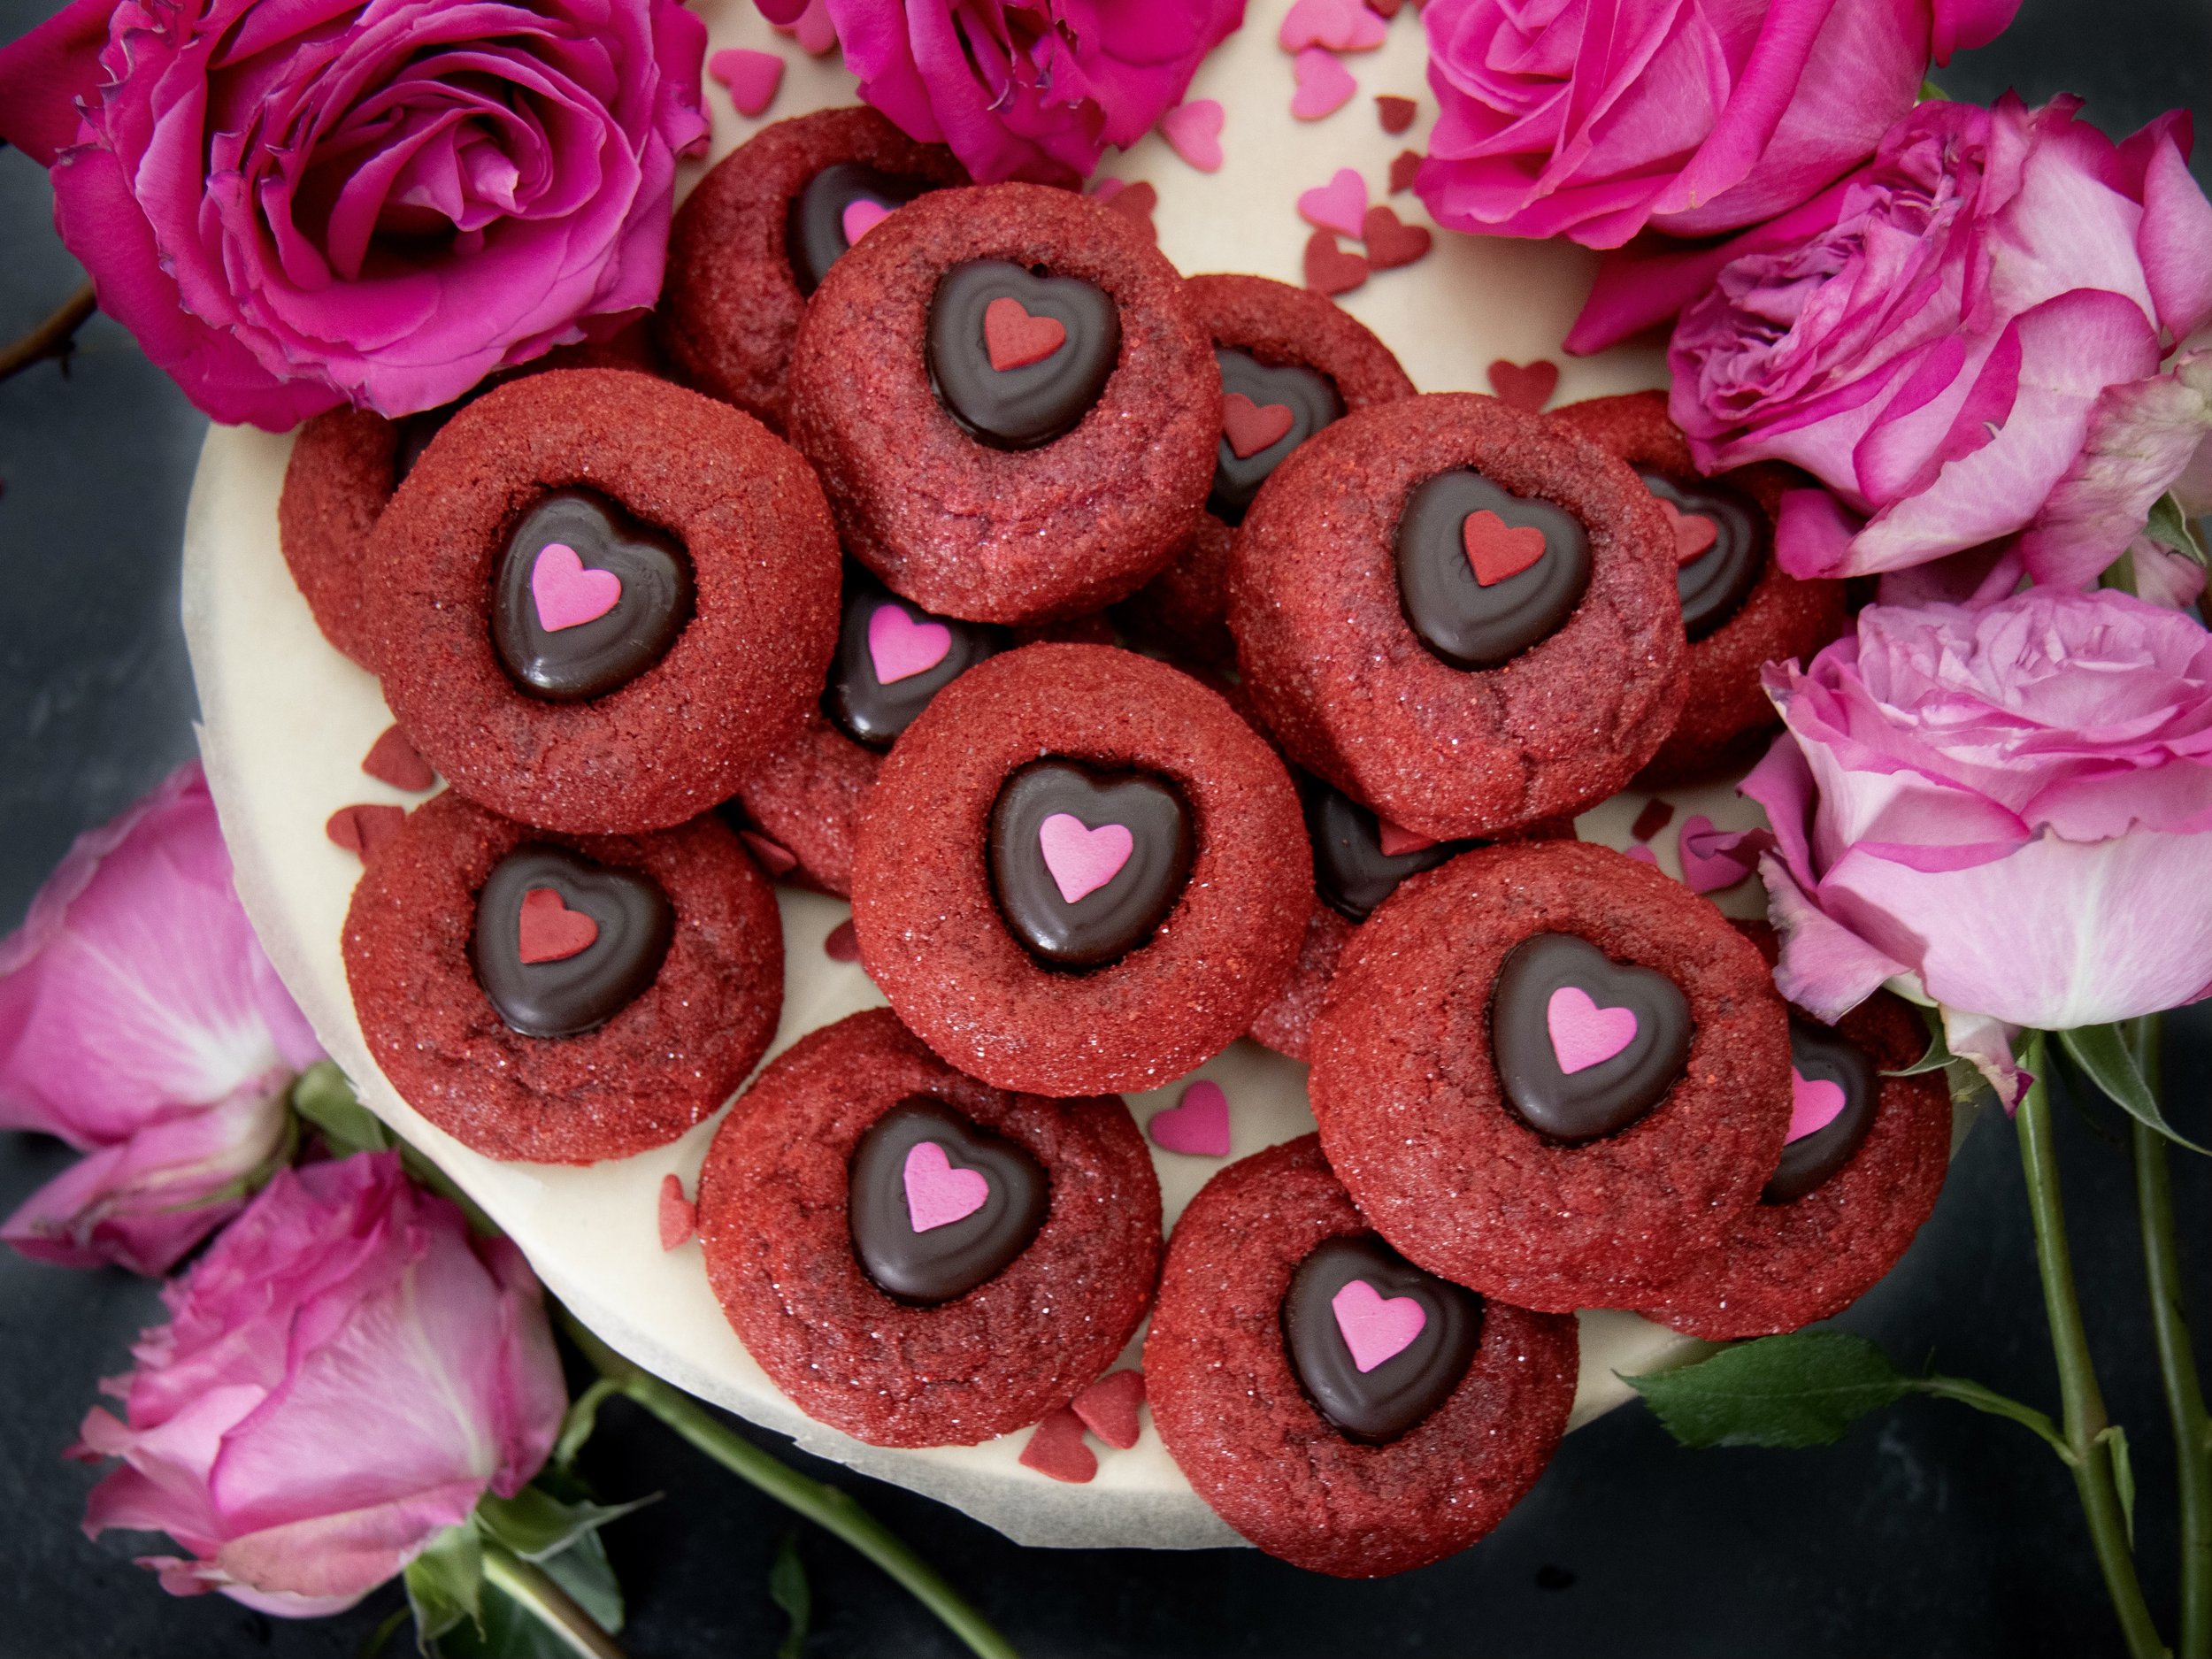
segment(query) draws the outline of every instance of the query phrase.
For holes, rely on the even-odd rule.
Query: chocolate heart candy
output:
[[[956,1299],[994,1278],[1025,1249],[1042,1225],[1048,1210],[1049,1183],[1045,1171],[1025,1148],[981,1128],[931,1096],[914,1094],[895,1105],[862,1135],[850,1163],[848,1215],[854,1249],[864,1272],[887,1295],[926,1307]],[[969,1207],[964,1198],[946,1206],[942,1191],[947,1173],[987,1183],[980,1202]],[[950,1210],[961,1210],[955,1219],[936,1220]]]
[[[634,679],[664,657],[692,617],[695,582],[682,543],[664,531],[641,523],[607,497],[587,488],[563,488],[540,496],[523,514],[510,534],[495,580],[491,618],[494,646],[506,671],[524,692],[547,701],[572,702],[601,696]],[[541,555],[557,569],[609,572],[620,582],[618,600],[598,615],[563,626],[563,613],[545,613],[548,578],[538,570]]]
[[[845,227],[845,211],[857,202],[867,202],[892,211],[934,188],[927,180],[888,173],[858,162],[837,162],[820,170],[789,203],[787,218],[786,247],[795,285],[802,296],[811,296],[833,262],[849,250]]]
[[[1227,524],[1240,524],[1261,486],[1285,457],[1312,434],[1344,416],[1345,408],[1333,381],[1316,370],[1295,365],[1267,365],[1243,350],[1218,347],[1214,353],[1221,373],[1224,397],[1242,396],[1262,411],[1278,407],[1287,410],[1291,422],[1283,434],[1255,451],[1240,455],[1229,432],[1220,440],[1209,510]]]
[[[1118,309],[1110,295],[1080,278],[1053,277],[1004,260],[979,260],[958,265],[944,275],[933,299],[926,334],[926,354],[933,383],[943,406],[972,436],[996,448],[1020,450],[1041,446],[1073,429],[1098,400],[1118,359],[1120,332]],[[1002,334],[997,368],[987,322]],[[1056,344],[1043,351],[1051,324],[1064,331]],[[995,322],[987,315],[999,301],[1010,302],[1016,310],[1001,309]]]
[[[1432,477],[1411,492],[1396,533],[1395,560],[1403,614],[1417,636],[1436,657],[1456,667],[1473,671],[1498,666],[1555,633],[1576,609],[1587,588],[1592,568],[1587,534],[1580,520],[1550,501],[1517,496],[1471,469],[1457,469]],[[1486,512],[1507,533],[1532,529],[1542,534],[1542,551],[1526,567],[1486,584],[1478,580],[1467,522]]]
[[[1180,794],[1163,779],[1141,772],[1102,772],[1064,758],[1027,764],[1010,776],[989,817],[988,861],[994,893],[1009,927],[1027,949],[1051,966],[1089,967],[1113,961],[1146,941],[1179,899],[1194,858],[1189,813]]]
[[[1829,1085],[1841,1091],[1842,1109],[1824,1125],[1786,1143],[1777,1169],[1761,1194],[1761,1203],[1779,1205],[1794,1201],[1823,1184],[1854,1157],[1872,1126],[1878,1098],[1879,1079],[1872,1056],[1840,1034],[1793,1012],[1789,1018],[1793,1073],[1807,1085]]]
[[[1686,1065],[1694,1029],[1686,998],[1671,979],[1651,969],[1613,962],[1587,941],[1571,934],[1539,933],[1517,945],[1502,962],[1493,991],[1490,1014],[1494,1060],[1506,1102],[1531,1127],[1558,1141],[1578,1143],[1617,1133],[1642,1117],[1663,1099]]]
[[[848,569],[840,642],[822,702],[825,713],[854,740],[872,749],[887,749],[942,688],[971,667],[1007,647],[1009,635],[996,626],[936,616],[894,595],[875,580]]]
[[[1379,820],[1372,811],[1326,784],[1314,779],[1304,788],[1305,816],[1313,852],[1317,892],[1331,907],[1355,922],[1363,921],[1408,876],[1439,864],[1475,844],[1465,841],[1441,842],[1391,856],[1382,850]]]
[[[1675,510],[1670,521],[1685,527],[1684,534],[1698,531],[1700,520],[1712,527],[1713,539],[1702,551],[1678,565],[1678,587],[1687,638],[1694,641],[1708,637],[1735,614],[1765,571],[1770,545],[1770,527],[1765,512],[1750,498],[1727,486],[1705,480],[1681,480],[1653,470],[1639,469],[1639,474],[1653,494]]]
[[[470,950],[478,982],[503,1022],[522,1035],[549,1039],[578,1036],[599,1027],[642,994],[654,981],[672,941],[673,910],[658,884],[639,871],[607,866],[549,843],[525,843],[499,861],[479,892]],[[589,918],[597,933],[583,949],[548,960],[523,961],[521,912],[532,891],[557,893],[564,908]]]
[[[1412,1265],[1373,1234],[1331,1238],[1316,1248],[1295,1271],[1280,1308],[1285,1345],[1294,1371],[1320,1414],[1348,1439],[1370,1444],[1385,1444],[1403,1435],[1442,1404],[1462,1382],[1479,1347],[1483,1302],[1477,1294]],[[1419,1308],[1419,1328],[1399,1345],[1413,1321],[1403,1318],[1381,1333],[1381,1348],[1394,1350],[1377,1361],[1370,1335],[1354,1320],[1403,1298]],[[1403,1308],[1385,1307],[1385,1314],[1410,1313]],[[1367,1287],[1346,1294],[1356,1280]]]

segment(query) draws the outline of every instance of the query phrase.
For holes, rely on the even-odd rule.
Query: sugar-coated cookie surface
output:
[[[280,543],[288,567],[326,639],[352,660],[373,671],[372,652],[376,633],[362,596],[361,567],[371,533],[393,490],[400,427],[372,411],[343,409],[325,412],[303,425],[295,442],[278,507]]]

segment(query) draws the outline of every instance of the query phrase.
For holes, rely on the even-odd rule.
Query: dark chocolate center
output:
[[[1665,1097],[1685,1068],[1694,1030],[1687,1000],[1674,981],[1651,969],[1615,962],[1582,937],[1555,933],[1533,934],[1509,952],[1501,965],[1491,999],[1491,1035],[1497,1073],[1507,1103],[1534,1130],[1561,1141],[1582,1142],[1619,1132],[1643,1117]]]
[[[1225,410],[1225,433],[1217,446],[1217,466],[1208,509],[1231,526],[1240,524],[1260,488],[1285,457],[1313,434],[1342,417],[1346,410],[1333,381],[1316,370],[1298,365],[1269,365],[1239,349],[1217,348],[1215,354],[1221,375]],[[1280,435],[1254,449],[1254,442],[1279,428]]]
[[[1387,831],[1375,813],[1325,783],[1312,779],[1303,791],[1306,820],[1314,856],[1317,891],[1325,902],[1354,922],[1363,921],[1407,877],[1442,863],[1476,844],[1467,841],[1425,843],[1392,826]],[[1385,852],[1382,839],[1386,833],[1400,851]]]
[[[932,1306],[957,1298],[996,1276],[1027,1248],[1044,1223],[1049,1205],[1049,1178],[1026,1148],[984,1129],[932,1097],[914,1094],[896,1104],[862,1135],[850,1163],[848,1214],[854,1249],[865,1274],[887,1294],[906,1302]]]
[[[830,267],[851,245],[846,232],[846,211],[856,203],[867,203],[887,212],[936,188],[925,179],[887,173],[863,163],[834,162],[815,174],[788,204],[785,243],[795,285],[803,296],[811,296]]]
[[[551,1039],[579,1036],[604,1024],[652,986],[670,947],[675,925],[672,907],[658,884],[642,872],[604,865],[549,843],[526,843],[513,849],[495,865],[479,893],[470,954],[478,982],[503,1023],[524,1036]],[[526,928],[525,905],[534,911]]]
[[[1410,1264],[1373,1234],[1331,1238],[1316,1248],[1297,1268],[1281,1306],[1284,1339],[1294,1371],[1321,1415],[1348,1438],[1368,1444],[1387,1443],[1415,1427],[1452,1395],[1466,1375],[1479,1346],[1483,1310],[1479,1296]],[[1399,1345],[1415,1321],[1401,1298],[1419,1309],[1418,1330]]]
[[[1064,758],[1030,762],[1010,776],[991,810],[987,857],[994,892],[1010,929],[1032,954],[1050,965],[1072,968],[1096,966],[1117,959],[1147,941],[1181,896],[1194,856],[1190,814],[1178,790],[1148,772],[1102,772]]]
[[[1678,564],[1678,585],[1687,639],[1695,641],[1709,636],[1735,614],[1765,571],[1770,545],[1770,527],[1765,513],[1752,499],[1728,486],[1704,480],[1680,480],[1654,470],[1639,469],[1640,476],[1655,496],[1674,509],[1669,521],[1692,547],[1710,529],[1711,541],[1686,562]]]
[[[1119,358],[1120,326],[1117,303],[1105,291],[1079,278],[1049,276],[1002,259],[961,264],[944,275],[932,301],[926,339],[927,365],[942,406],[973,436],[992,447],[1018,450],[1042,446],[1074,429],[1097,402]]]
[[[1010,636],[1000,627],[933,615],[892,594],[872,578],[848,569],[840,641],[822,703],[825,713],[854,740],[873,749],[887,749],[942,688],[971,667],[1007,647]]]
[[[645,672],[666,654],[694,613],[694,584],[689,558],[676,537],[637,520],[614,502],[592,489],[564,488],[541,495],[525,511],[511,533],[495,576],[491,619],[494,645],[507,672],[526,694],[553,702],[582,701],[605,695]]]
[[[1825,1125],[1786,1144],[1778,1165],[1761,1194],[1763,1204],[1786,1204],[1814,1190],[1839,1171],[1857,1152],[1871,1129],[1878,1102],[1879,1077],[1871,1056],[1836,1032],[1793,1012],[1789,1023],[1794,1077],[1817,1087],[1830,1086],[1842,1092],[1843,1108]]]
[[[1395,557],[1402,610],[1415,633],[1435,656],[1455,667],[1472,671],[1497,667],[1554,634],[1571,616],[1588,587],[1592,565],[1586,530],[1571,512],[1547,500],[1515,495],[1471,469],[1458,469],[1431,478],[1412,491],[1397,529]]]

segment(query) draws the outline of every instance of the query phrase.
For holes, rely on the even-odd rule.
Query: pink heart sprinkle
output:
[[[1325,50],[1310,47],[1299,52],[1293,65],[1298,88],[1290,104],[1293,115],[1300,119],[1311,120],[1322,119],[1344,105],[1357,92],[1357,81],[1335,57]]]
[[[1625,1007],[1601,1008],[1585,990],[1572,985],[1555,988],[1547,1005],[1548,1033],[1562,1072],[1570,1076],[1608,1061],[1624,1051],[1636,1037],[1639,1021],[1633,1010]]]
[[[1686,818],[1678,831],[1678,851],[1684,882],[1695,893],[1705,894],[1729,887],[1744,879],[1757,866],[1757,832],[1718,832],[1707,818],[1701,815]]]
[[[1224,107],[1215,99],[1197,99],[1179,105],[1161,118],[1157,127],[1167,142],[1190,166],[1205,173],[1217,172],[1224,160],[1220,137],[1225,120]]]
[[[1657,858],[1649,846],[1640,843],[1627,849],[1624,856],[1657,869]]]
[[[1385,1298],[1364,1279],[1352,1279],[1332,1297],[1331,1309],[1358,1371],[1370,1372],[1411,1345],[1425,1327],[1427,1315],[1419,1302],[1412,1297]]]
[[[549,633],[589,623],[611,611],[622,598],[622,583],[612,571],[585,567],[576,551],[565,543],[550,542],[540,550],[533,565],[530,580],[534,603],[541,628]]]
[[[1362,237],[1369,198],[1367,188],[1361,174],[1352,168],[1340,169],[1327,185],[1305,190],[1297,197],[1297,211],[1309,223],[1318,227],[1336,230],[1353,238]]]
[[[1387,37],[1386,23],[1360,0],[1297,0],[1286,16],[1279,32],[1279,43],[1286,52],[1317,46],[1340,51],[1369,50],[1379,47]]]
[[[870,618],[867,636],[870,657],[879,685],[887,685],[928,672],[942,662],[951,649],[952,637],[948,625],[933,621],[915,622],[900,605],[888,603],[879,606]]]
[[[871,230],[890,216],[891,209],[868,198],[860,198],[849,203],[841,214],[841,227],[849,247],[856,244]]]
[[[1148,1133],[1155,1144],[1169,1151],[1198,1156],[1226,1157],[1231,1150],[1228,1102],[1219,1084],[1202,1079],[1186,1087],[1175,1106],[1156,1113],[1148,1124]]]
[[[1434,838],[1424,836],[1403,827],[1393,821],[1379,816],[1377,822],[1379,844],[1383,856],[1394,857],[1427,849],[1436,844]]]
[[[657,1217],[660,1244],[664,1252],[672,1251],[695,1235],[696,1225],[695,1205],[685,1195],[680,1178],[672,1171],[664,1174],[658,1195]]]
[[[791,24],[774,24],[778,31],[794,34],[803,49],[810,55],[820,56],[837,44],[836,28],[824,0],[810,0]]]
[[[1792,1117],[1786,1141],[1794,1142],[1827,1126],[1841,1113],[1847,1102],[1844,1089],[1832,1079],[1805,1078],[1792,1067]]]
[[[953,1168],[942,1146],[933,1141],[920,1141],[909,1149],[902,1172],[910,1225],[917,1234],[955,1223],[981,1209],[990,1196],[987,1179],[980,1171]]]
[[[1048,816],[1039,828],[1039,841],[1042,857],[1064,902],[1071,905],[1111,881],[1132,856],[1134,837],[1126,826],[1114,822],[1092,829],[1071,814],[1062,812]]]
[[[760,116],[775,98],[784,71],[784,60],[777,54],[742,49],[726,49],[714,53],[707,64],[708,74],[728,88],[737,111],[748,118]]]

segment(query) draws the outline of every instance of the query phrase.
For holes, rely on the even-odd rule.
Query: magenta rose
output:
[[[1777,550],[1793,574],[1822,577],[1899,570],[2009,537],[2024,571],[2038,581],[2085,585],[2126,549],[2159,497],[2185,469],[2208,425],[2212,357],[2186,352],[2162,366],[2165,348],[2212,321],[2212,207],[2186,170],[2186,116],[2168,115],[2119,145],[2074,117],[2078,101],[2063,97],[2033,112],[2008,96],[1991,110],[1946,102],[1921,104],[1887,134],[1869,166],[1802,207],[1711,251],[1611,262],[1568,342],[1592,350],[1682,309],[1671,347],[1673,413],[1708,470],[1770,458],[1798,464],[1830,487],[1786,497]]]
[[[675,156],[705,142],[700,85],[704,27],[675,0],[551,0],[528,8],[492,0],[79,0],[0,54],[0,134],[50,167],[59,234],[91,273],[101,303],[208,414],[280,429],[345,401],[394,416],[449,402],[488,373],[613,326],[657,296],[671,212]]]
[[[2212,993],[2212,636],[2193,618],[2116,592],[2035,588],[1988,606],[1867,607],[1852,634],[1822,650],[1807,668],[1770,664],[1765,682],[1787,729],[1742,788],[1765,808],[1778,844],[1761,864],[1784,948],[1777,979],[1788,999],[1832,1021],[1893,978],[1944,1007],[1954,1048],[2010,1081],[2005,1027],[2061,1031],[2178,1007]]]
[[[111,1528],[165,1532],[187,1555],[143,1560],[177,1595],[217,1590],[266,1613],[306,1617],[338,1611],[399,1572],[442,1532],[465,1521],[487,1492],[512,1497],[544,1463],[563,1419],[567,1396],[537,1282],[511,1243],[473,1236],[453,1203],[415,1188],[391,1152],[282,1171],[188,1272],[164,1290],[171,1322],[145,1332],[134,1351],[137,1367],[117,1386],[125,1417],[96,1407],[85,1419],[76,1455],[124,1460],[89,1495],[85,1524],[89,1535]]]
[[[826,0],[848,67],[860,81],[860,94],[912,138],[947,144],[979,182],[1019,179],[1071,185],[1092,173],[1105,145],[1130,147],[1180,100],[1202,58],[1241,23],[1245,0]],[[775,24],[794,24],[805,9],[805,0],[759,0],[761,12]]]
[[[1912,105],[1929,61],[1991,40],[2009,23],[2020,0],[1779,0],[1680,5],[1645,0],[1569,0],[1535,6],[1508,0],[1429,0],[1424,16],[1440,112],[1415,188],[1439,224],[1466,232],[1537,237],[1564,235],[1590,247],[1616,248],[1646,227],[1695,237],[1748,226],[1800,204],[1869,156],[1885,130]]]
[[[0,1231],[24,1255],[68,1266],[115,1263],[149,1275],[160,1273],[243,1205],[247,1184],[267,1171],[286,1144],[291,1080],[322,1051],[260,949],[233,887],[233,872],[204,779],[194,762],[111,824],[81,836],[35,898],[22,927],[0,943],[0,1127],[53,1133],[88,1154],[25,1202]]]

